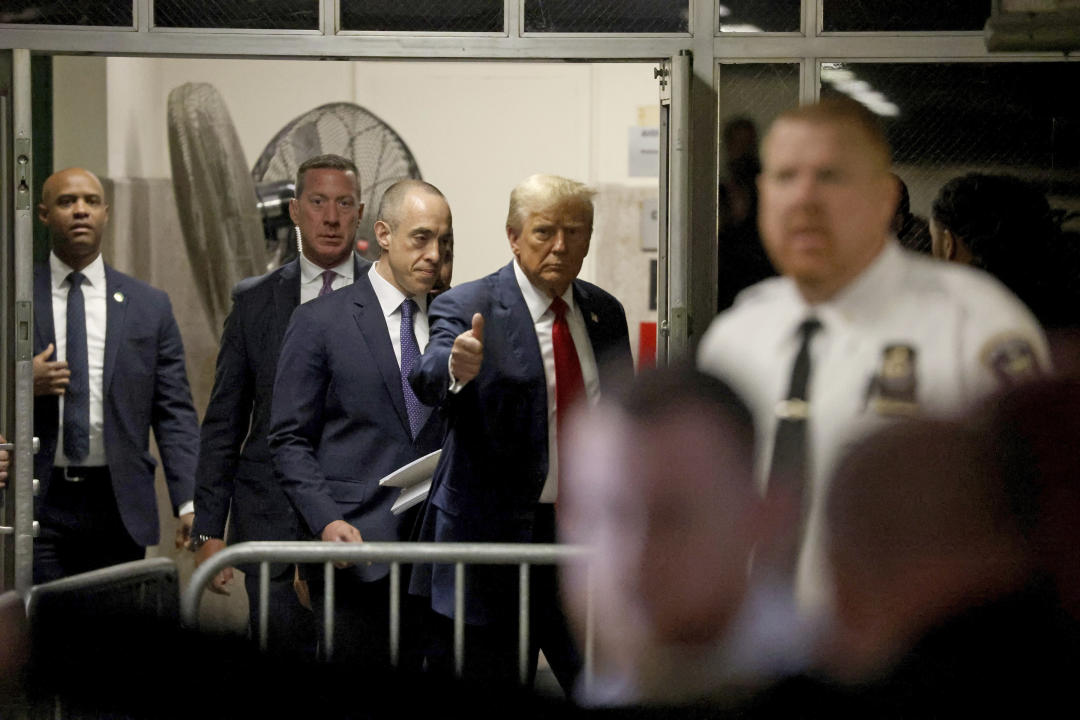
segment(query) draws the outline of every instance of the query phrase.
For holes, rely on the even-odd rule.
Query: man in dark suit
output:
[[[298,517],[274,477],[267,440],[273,385],[280,345],[293,310],[301,303],[350,284],[369,269],[370,264],[352,252],[357,226],[363,212],[357,168],[351,160],[335,155],[323,155],[308,159],[297,169],[296,196],[288,206],[302,249],[297,259],[267,274],[241,281],[233,291],[233,307],[225,322],[211,398],[203,421],[195,491],[196,515],[192,533],[197,566],[224,548],[226,521],[231,516],[229,542],[299,539]],[[293,565],[272,564],[268,602],[268,649],[313,654],[315,641],[314,622],[310,611],[302,606],[293,589]],[[252,635],[258,630],[259,584],[258,565],[243,567]],[[233,571],[227,567],[212,581],[211,590],[224,594]]]
[[[192,520],[192,498],[198,428],[187,380],[182,342],[167,294],[105,265],[100,254],[102,236],[109,210],[99,180],[85,169],[73,168],[52,174],[45,182],[38,216],[49,229],[52,247],[48,262],[35,267],[34,431],[41,444],[35,459],[35,475],[41,482],[36,511],[41,531],[34,543],[34,578],[37,583],[144,557],[145,547],[159,542],[159,524],[154,482],[155,461],[148,451],[149,431],[152,427],[163,463],[172,506],[179,519],[176,546],[186,543]]]
[[[269,441],[275,473],[313,539],[341,542],[406,540],[411,529],[408,518],[390,513],[399,491],[377,486],[380,478],[441,446],[445,426],[440,415],[417,401],[405,378],[428,341],[427,302],[453,231],[450,210],[441,192],[423,181],[405,180],[390,187],[382,199],[374,229],[382,254],[370,271],[344,290],[297,307],[282,343],[273,395]],[[381,564],[338,568],[335,579],[335,658],[380,663],[388,658],[388,567]],[[324,593],[322,567],[308,573],[313,608],[322,608]],[[322,624],[322,612],[315,612],[317,623]]]
[[[632,368],[626,318],[620,302],[599,288],[576,278],[589,247],[593,218],[592,191],[580,183],[551,175],[534,175],[512,191],[506,229],[515,260],[497,272],[440,294],[431,307],[432,340],[411,380],[420,400],[446,409],[449,430],[423,522],[422,540],[477,542],[554,542],[554,502],[558,495],[558,422],[575,397],[598,398],[602,388]],[[517,574],[505,568],[471,567],[466,582],[466,674],[516,678]],[[551,567],[533,571],[533,640],[545,654],[564,689],[570,688],[581,663],[567,632]],[[454,616],[453,567],[439,565],[416,567],[412,592],[430,594],[433,610],[447,618]],[[448,663],[448,620],[432,651],[432,664]]]

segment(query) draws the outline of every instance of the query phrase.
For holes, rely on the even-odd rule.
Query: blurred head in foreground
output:
[[[596,408],[578,409],[566,441],[566,471],[560,493],[559,521],[562,540],[595,549],[592,582],[596,669],[599,675],[618,676],[634,683],[650,671],[646,667],[672,648],[708,647],[721,640],[745,594],[749,555],[761,526],[762,502],[754,486],[752,472],[754,430],[751,415],[743,401],[722,381],[692,370],[668,368],[643,374],[619,395],[606,395]],[[584,632],[588,578],[585,563],[566,565],[564,579],[568,612],[580,638]]]
[[[848,680],[866,680],[885,672],[933,627],[967,609],[1010,592],[1025,583],[1029,567],[1027,554],[989,444],[983,435],[957,423],[923,421],[886,428],[852,451],[837,471],[827,503],[828,551],[835,582],[837,627],[828,661],[835,676]]]

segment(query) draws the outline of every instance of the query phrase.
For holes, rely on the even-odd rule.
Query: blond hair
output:
[[[559,176],[548,174],[534,174],[521,181],[511,192],[506,227],[516,233],[520,233],[529,215],[560,205],[568,203],[581,204],[588,208],[590,230],[592,225],[593,209],[593,197],[597,194],[594,189],[580,182]]]

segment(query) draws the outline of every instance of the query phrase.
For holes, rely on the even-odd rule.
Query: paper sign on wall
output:
[[[635,126],[629,128],[628,154],[628,163],[629,177],[659,177],[659,145],[660,131],[658,127],[645,127]]]

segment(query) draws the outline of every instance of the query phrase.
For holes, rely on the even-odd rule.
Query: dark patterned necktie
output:
[[[810,345],[813,336],[821,327],[820,321],[812,317],[800,324],[801,344],[793,364],[787,397],[776,406],[778,418],[768,483],[770,488],[784,491],[797,502],[799,513],[797,522],[785,532],[778,546],[779,550],[776,560],[781,570],[788,575],[794,576],[804,528],[808,498],[806,493],[808,460],[807,453],[808,384],[811,372]]]
[[[324,270],[322,273],[323,284],[318,294],[319,297],[329,294],[333,291],[332,283],[336,276],[336,273],[332,270]]]
[[[401,306],[400,342],[401,350],[401,377],[402,387],[412,438],[416,438],[430,413],[430,409],[418,400],[413,391],[408,379],[410,373],[420,357],[420,350],[415,336],[413,318],[414,312],[417,308],[416,304],[411,298],[407,298]]]
[[[86,277],[79,272],[73,272],[68,275],[69,287],[66,314],[66,356],[70,377],[64,400],[63,420],[64,424],[64,453],[70,462],[77,463],[85,459],[89,452],[89,378],[85,302],[81,286]]]

